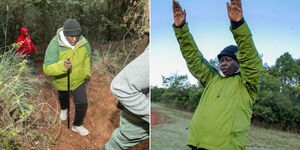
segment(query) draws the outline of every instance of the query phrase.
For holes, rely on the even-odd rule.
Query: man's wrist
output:
[[[176,28],[182,28],[186,23],[185,21],[184,23],[178,26],[177,27],[174,22],[173,26]]]
[[[236,29],[242,25],[245,21],[244,22],[244,18],[243,17],[240,21],[236,22],[231,20],[230,23],[231,21],[231,26],[232,30]]]

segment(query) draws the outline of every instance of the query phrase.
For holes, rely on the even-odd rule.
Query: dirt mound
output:
[[[166,119],[167,116],[161,112],[160,112],[153,108],[151,108],[151,127],[153,127],[163,124],[165,119]]]

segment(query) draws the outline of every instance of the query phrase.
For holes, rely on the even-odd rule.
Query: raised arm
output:
[[[208,62],[203,56],[201,52],[199,50],[189,30],[188,26],[186,22],[186,12],[182,10],[182,9],[179,3],[175,0],[173,0],[173,6],[174,24],[173,26],[178,43],[179,43],[181,52],[183,56],[192,75],[200,81],[203,86],[206,86],[207,84],[217,72]]]
[[[243,82],[245,84],[252,99],[255,99],[258,91],[259,78],[262,66],[262,62],[259,56],[253,41],[251,32],[247,24],[244,20],[243,18],[243,14],[241,0],[231,0],[231,4],[227,3],[227,7],[229,19],[231,20],[231,30],[233,34],[235,40],[238,46],[238,49],[237,58],[239,62],[240,66],[240,70]]]

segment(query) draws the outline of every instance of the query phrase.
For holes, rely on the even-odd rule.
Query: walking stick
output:
[[[70,127],[69,123],[70,125],[70,112],[69,114],[70,106],[70,69],[68,69],[67,72],[67,81],[68,93],[67,91],[68,97],[68,106],[67,113],[67,117],[68,125],[67,123],[68,126],[68,130]],[[67,60],[68,61],[70,61],[68,57]]]

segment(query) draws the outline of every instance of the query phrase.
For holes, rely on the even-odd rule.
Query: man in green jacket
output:
[[[67,116],[68,98],[67,78],[67,74],[68,68],[70,71],[70,93],[74,96],[75,110],[75,115],[72,130],[79,133],[81,136],[85,136],[89,134],[88,130],[82,126],[83,122],[87,109],[87,99],[85,86],[86,84],[86,79],[91,76],[90,69],[90,61],[91,49],[89,44],[87,40],[81,34],[81,28],[79,22],[75,19],[69,19],[64,23],[63,28],[58,29],[57,34],[51,41],[47,48],[44,61],[43,68],[45,74],[52,77],[52,82],[54,86],[58,91],[59,100],[61,109],[60,116],[61,120],[66,120]]]
[[[223,49],[218,56],[220,64],[220,69],[217,69],[210,65],[199,50],[192,36],[189,31],[188,25],[186,22],[186,12],[182,10],[178,2],[173,0],[173,5],[174,23],[173,27],[183,56],[191,73],[198,79],[205,88],[199,103],[191,121],[189,128],[187,145],[194,150],[208,149],[211,150],[237,150],[244,149],[247,142],[247,136],[251,120],[253,104],[257,96],[259,78],[262,66],[262,62],[255,47],[250,30],[243,17],[241,0],[232,0],[227,4],[228,16],[231,22],[231,31],[238,46],[231,45]]]

